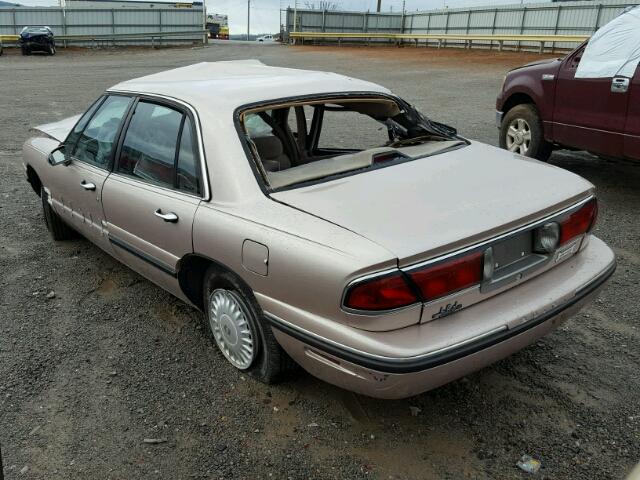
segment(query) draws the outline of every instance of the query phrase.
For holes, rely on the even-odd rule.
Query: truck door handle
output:
[[[166,222],[175,223],[178,221],[178,217],[175,213],[171,212],[164,214],[163,214],[161,209],[157,209],[154,213],[157,217],[161,218]]]
[[[622,77],[616,77],[612,79],[611,90],[612,93],[623,93],[627,92],[629,85],[629,79]]]
[[[96,190],[96,185],[93,183],[87,182],[84,180],[82,180],[81,184],[80,182],[81,187],[85,189],[86,190],[92,191]]]

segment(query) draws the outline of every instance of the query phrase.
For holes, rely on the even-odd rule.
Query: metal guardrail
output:
[[[340,32],[289,32],[289,38],[295,42],[298,38],[303,44],[305,39],[320,39],[337,40],[340,45],[343,40],[363,40],[368,41],[376,39],[384,39],[400,43],[407,40],[413,40],[418,45],[420,40],[434,40],[438,42],[437,48],[447,47],[447,41],[464,42],[465,48],[471,48],[474,41],[492,44],[497,43],[501,52],[505,42],[517,42],[518,48],[521,42],[540,42],[539,52],[543,53],[545,44],[558,42],[573,43],[581,43],[590,37],[586,35],[533,35],[521,34],[499,35],[467,34],[410,34],[363,32],[354,33]]]
[[[107,42],[113,42],[120,41],[150,38],[152,46],[155,46],[155,40],[165,37],[173,37],[202,35],[203,43],[208,43],[208,30],[200,29],[198,30],[164,32],[125,33],[85,35],[55,35],[56,45],[62,44],[66,46],[67,42],[91,42],[95,44],[102,41]],[[17,43],[20,35],[0,35],[0,40],[6,42]]]

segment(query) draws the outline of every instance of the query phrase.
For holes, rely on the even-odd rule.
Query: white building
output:
[[[126,0],[59,0],[62,6],[69,8],[79,8],[112,9],[116,8],[131,9],[148,9],[157,8],[161,9],[182,8],[192,8],[201,10],[203,6],[203,1],[176,1],[172,2],[162,1],[148,1]]]

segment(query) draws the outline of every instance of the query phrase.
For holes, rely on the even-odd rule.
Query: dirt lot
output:
[[[619,268],[599,299],[557,332],[508,359],[445,387],[405,401],[380,401],[352,395],[303,374],[289,383],[268,387],[241,376],[222,360],[204,335],[199,313],[160,290],[83,240],[56,244],[50,239],[43,222],[39,200],[23,178],[20,149],[30,127],[80,112],[106,88],[122,80],[190,63],[223,59],[260,58],[268,64],[335,71],[385,84],[437,120],[456,125],[464,136],[495,144],[494,99],[506,69],[540,57],[526,54],[398,49],[291,47],[231,44],[168,50],[62,51],[54,58],[39,56],[24,58],[9,50],[0,60],[0,439],[6,479],[165,478],[379,478],[480,478],[497,479],[526,478],[515,463],[525,453],[543,462],[538,478],[597,479],[622,478],[640,457],[640,221],[640,163],[604,161],[585,154],[556,153],[551,163],[584,176],[597,185],[602,209],[597,233],[617,251]],[[144,444],[145,437],[166,439],[166,443]]]

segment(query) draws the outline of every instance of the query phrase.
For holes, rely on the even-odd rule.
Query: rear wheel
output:
[[[516,153],[543,161],[547,161],[552,151],[552,145],[545,140],[543,125],[538,111],[534,105],[528,104],[522,104],[515,107],[508,111],[502,122],[500,134],[500,147]]]
[[[204,308],[209,330],[218,348],[228,362],[238,369],[265,383],[274,383],[296,368],[296,364],[284,351],[277,342],[270,328],[263,320],[262,311],[251,291],[232,274],[220,271],[216,266],[212,266],[205,275],[204,294],[205,303]]]
[[[48,195],[45,190],[41,187],[41,197],[44,217],[46,225],[54,240],[58,241],[67,240],[74,238],[74,231],[67,225],[64,222],[53,210],[48,201]]]

